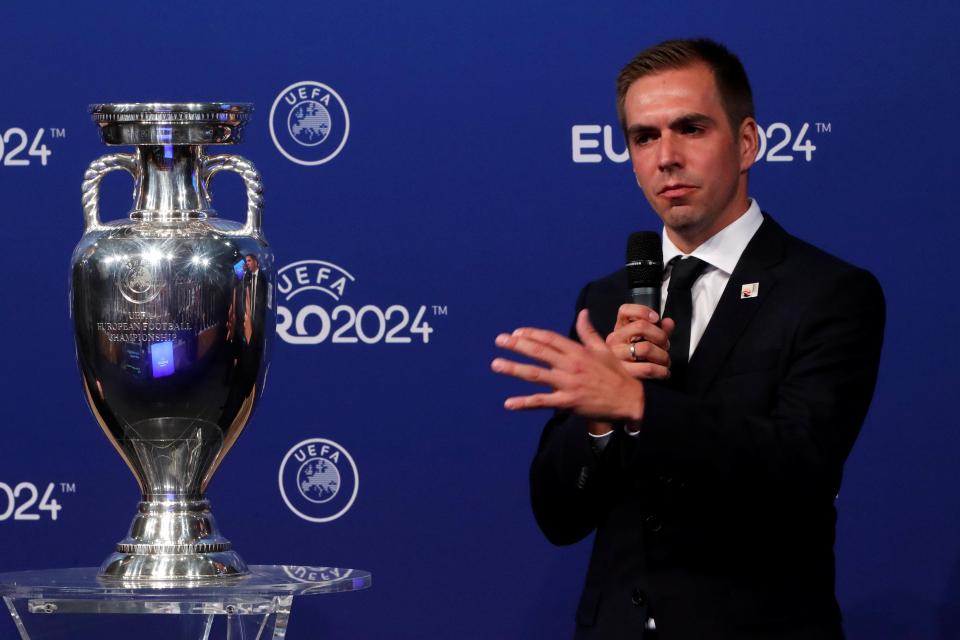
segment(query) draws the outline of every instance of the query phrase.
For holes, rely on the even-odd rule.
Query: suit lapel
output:
[[[688,366],[686,390],[700,396],[710,385],[761,305],[766,300],[776,284],[776,279],[769,268],[782,260],[786,235],[782,228],[765,214],[764,221],[744,251],[733,272]],[[742,298],[741,293],[743,286],[759,282],[757,297]]]

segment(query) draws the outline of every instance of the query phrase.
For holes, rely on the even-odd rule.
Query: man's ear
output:
[[[759,138],[758,125],[756,121],[753,117],[745,117],[741,123],[737,133],[740,152],[740,171],[746,171],[752,166],[755,161],[759,147]]]

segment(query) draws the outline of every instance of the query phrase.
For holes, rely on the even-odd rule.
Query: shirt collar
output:
[[[757,201],[751,198],[750,205],[745,213],[700,245],[689,255],[701,259],[709,265],[726,273],[731,274],[749,242],[764,220]],[[667,266],[674,257],[687,255],[680,251],[669,238],[664,227],[662,236],[663,263]]]

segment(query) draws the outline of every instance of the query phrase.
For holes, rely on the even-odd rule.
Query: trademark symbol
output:
[[[448,310],[447,305],[432,305],[433,316],[448,316]]]
[[[831,133],[832,127],[832,123],[828,122],[824,123],[825,122],[815,122],[816,131],[819,133]]]
[[[76,493],[76,484],[71,482],[60,482],[59,485],[61,493],[68,494],[72,494]]]
[[[52,138],[66,138],[66,129],[64,128],[51,127],[49,129]]]

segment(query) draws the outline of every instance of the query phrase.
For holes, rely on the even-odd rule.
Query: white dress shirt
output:
[[[691,287],[692,304],[692,324],[690,330],[690,358],[701,339],[730,277],[744,250],[763,221],[762,214],[757,202],[751,199],[749,207],[745,213],[699,246],[690,254],[683,254],[668,237],[665,228],[662,234],[663,262],[665,266],[661,295],[661,307],[658,311],[662,313],[666,302],[671,270],[670,261],[677,257],[695,257],[708,263],[702,274]]]

